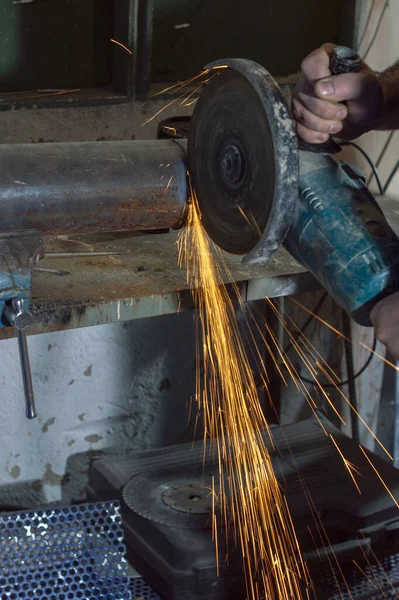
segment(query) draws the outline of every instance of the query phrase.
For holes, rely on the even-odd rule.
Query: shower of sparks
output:
[[[131,56],[133,53],[127,46],[120,42],[116,40],[111,38],[111,42],[112,42],[117,45],[124,49],[127,53],[128,52]]]
[[[317,372],[308,357],[307,353],[313,359],[317,368],[334,388],[364,426],[389,459],[393,460],[392,456],[339,387],[339,378],[290,316],[285,313],[283,318],[276,307],[270,299],[265,299],[288,335],[292,347],[311,375],[314,379],[314,389],[322,395],[342,424],[346,424],[318,378]],[[330,437],[348,472],[357,490],[361,494],[359,485],[354,475],[363,476],[360,472],[346,459],[333,437],[326,431],[318,415],[319,406],[315,401],[305,384],[300,378],[298,371],[284,350],[280,347],[280,343],[276,335],[260,313],[261,326],[257,322],[256,317],[250,309],[250,315],[273,362],[282,379],[283,383],[287,385],[282,369],[286,369],[298,391],[303,394],[311,410],[325,434]],[[340,337],[352,341],[307,308],[292,298],[289,299],[310,314],[315,316],[321,322],[331,329]],[[383,479],[368,457],[366,456],[377,476],[395,503],[399,507]],[[219,256],[229,280],[233,282],[232,276],[223,260],[222,256]],[[261,378],[267,394],[272,404],[267,385],[267,374]],[[300,335],[298,339],[290,332],[287,320]],[[387,361],[379,353],[375,354],[398,371],[396,365]],[[264,367],[262,358],[258,364],[261,371]],[[239,293],[237,286],[232,284],[239,299]],[[372,351],[370,347],[360,342],[362,346]],[[267,338],[261,327],[264,327],[268,336]],[[249,320],[246,318],[248,329],[250,330]],[[281,368],[278,363],[277,356],[281,362]],[[269,343],[275,347],[275,353]]]
[[[184,93],[173,99],[165,105],[158,111],[144,122],[142,126],[146,125],[155,119],[166,110],[177,103],[179,103],[179,106],[186,107],[190,106],[198,100],[198,97],[188,102],[192,96],[196,94],[202,87],[205,84],[218,74],[218,72],[212,74],[209,78],[203,80],[191,92],[184,91]],[[205,70],[197,75],[185,81],[166,88],[152,96],[152,98],[166,93],[167,92],[172,91],[176,92],[185,88],[193,82],[198,80],[209,73],[209,70]]]
[[[228,556],[220,557],[220,534],[228,542],[231,534],[243,557],[247,600],[299,600],[314,597],[314,590],[306,566],[303,561],[286,499],[274,473],[269,452],[262,436],[266,433],[273,448],[272,436],[262,411],[253,375],[244,348],[231,297],[222,283],[225,275],[231,286],[242,309],[243,305],[240,294],[218,248],[210,241],[201,225],[201,217],[197,200],[193,192],[187,221],[188,225],[179,235],[179,264],[187,270],[187,279],[198,307],[196,367],[197,376],[195,400],[198,408],[193,429],[196,433],[201,414],[204,422],[204,461],[210,448],[208,441],[215,447],[218,466],[218,486],[212,478],[212,536],[216,550],[217,574],[220,570],[220,558],[228,564]],[[346,424],[318,378],[319,371],[337,391],[391,460],[391,456],[339,387],[340,379],[292,319],[285,313],[281,314],[270,300],[266,298],[290,339],[291,347],[312,376],[317,399],[324,398],[341,422]],[[281,346],[279,339],[265,320],[260,324],[250,315],[283,383],[288,386],[288,375],[307,402],[324,433],[330,438],[359,494],[361,489],[356,477],[363,476],[344,455],[333,436],[324,427],[319,415],[320,407],[301,378],[298,369]],[[333,547],[298,466],[296,466],[320,539],[316,549],[323,548],[337,585],[341,589],[334,568],[340,574],[345,594],[352,595]],[[217,65],[187,80],[164,89],[155,96],[171,91],[176,92],[199,80],[199,85],[173,99],[142,124],[149,123],[170,107],[180,102],[180,106],[192,106],[199,98],[190,99],[226,65]],[[249,327],[263,385],[272,408],[273,404],[263,359]],[[352,341],[316,314],[295,300],[290,299],[346,341]],[[261,233],[254,215],[245,213],[238,204],[238,210],[260,238]],[[374,465],[362,449],[370,465],[395,504],[399,505]],[[366,344],[358,343],[399,372],[398,367]],[[296,336],[291,333],[288,323],[296,329]],[[167,128],[175,134],[174,127]]]
[[[209,70],[204,70],[195,76],[184,81],[185,82],[180,82],[164,89],[151,96],[153,98],[157,96],[162,95],[173,90],[175,92],[190,84],[209,72]]]
[[[203,230],[198,204],[194,193],[189,211],[187,228],[179,237],[179,261],[187,270],[187,276],[199,309],[199,329],[201,334],[198,338],[196,399],[203,416],[205,429],[204,453],[209,439],[215,443],[219,470],[219,491],[213,490],[213,497],[217,494],[219,510],[214,509],[212,527],[217,553],[219,545],[217,531],[223,525],[226,537],[230,531],[242,554],[248,599],[275,598],[282,600],[309,598],[310,580],[300,550],[286,501],[274,473],[269,452],[261,434],[266,431],[272,444],[271,434],[261,408],[254,379],[239,331],[233,303],[222,281],[222,274],[219,263],[215,261],[214,252],[218,252]],[[200,349],[203,355],[204,379],[199,376]],[[301,590],[303,584],[306,588],[306,597]]]
[[[361,494],[361,489],[356,477],[363,477],[359,470],[345,457],[333,436],[326,431],[317,414],[318,407],[303,382],[299,379],[299,375],[287,355],[281,347],[278,339],[258,309],[263,326],[268,334],[268,340],[263,333],[252,310],[249,311],[252,322],[257,327],[263,341],[284,383],[286,382],[281,369],[286,368],[297,388],[305,397],[321,427],[331,440],[352,480],[359,494]],[[289,329],[287,323],[281,316],[271,300],[266,299],[281,322],[290,339],[291,346],[315,379],[315,391],[319,390],[329,403],[331,408],[336,411],[329,397],[318,380],[317,375],[308,358],[301,347],[302,346],[313,359],[318,368],[331,384],[335,385],[337,390],[341,396],[349,405],[366,428],[391,460],[392,457],[349,401],[337,385],[338,377],[305,335],[301,331],[301,335],[297,340]],[[321,544],[323,548],[330,548],[336,567],[342,579],[346,592],[350,594],[349,588],[337,558],[327,536],[326,532],[298,467],[296,467],[297,473],[308,500],[316,526],[320,534]],[[395,498],[375,466],[361,447],[362,451],[377,477],[395,504],[399,509],[399,504]],[[299,326],[285,313],[285,317],[296,330],[300,331]],[[267,387],[267,373],[262,379],[270,399]],[[228,278],[232,281],[231,275],[228,271],[226,264],[224,264],[224,270],[227,274]],[[333,329],[339,336],[343,337],[340,331]],[[281,361],[281,367],[277,363],[277,355]],[[381,566],[388,583],[389,578]],[[272,349],[270,342],[276,348],[274,353]],[[261,358],[258,366],[263,367]],[[331,570],[334,564],[329,560]],[[246,316],[247,326],[250,322]],[[312,312],[304,307],[307,312]],[[235,293],[239,293],[237,288]],[[291,455],[294,463],[294,457]]]

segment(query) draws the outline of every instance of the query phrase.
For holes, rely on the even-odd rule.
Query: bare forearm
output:
[[[386,130],[399,129],[399,60],[380,75],[379,78],[383,87],[384,101],[384,108],[383,113],[376,123],[375,129],[382,130]]]

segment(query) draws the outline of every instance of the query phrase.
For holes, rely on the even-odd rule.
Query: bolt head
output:
[[[34,319],[31,313],[27,311],[23,311],[21,312],[20,312],[15,315],[15,319],[13,324],[16,329],[20,331],[22,331],[33,325],[34,321]]]

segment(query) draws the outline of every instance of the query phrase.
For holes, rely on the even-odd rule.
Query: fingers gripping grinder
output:
[[[245,254],[244,261],[248,265],[265,263],[282,243],[293,256],[315,276],[336,301],[358,324],[370,326],[370,311],[379,300],[399,290],[399,240],[388,224],[375,199],[365,186],[365,178],[357,169],[343,162],[338,162],[330,156],[341,149],[332,140],[320,146],[298,143],[292,118],[275,81],[263,67],[247,60],[233,59],[219,64],[224,65],[203,91],[193,114],[188,145],[190,172],[196,190],[205,228],[216,243],[230,253]],[[355,70],[361,61],[349,48],[335,48],[332,69],[333,73]]]

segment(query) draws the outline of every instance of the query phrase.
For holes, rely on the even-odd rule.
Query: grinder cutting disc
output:
[[[295,129],[287,106],[275,81],[265,69],[252,61],[241,59],[228,59],[206,66],[215,71],[215,75],[204,88],[198,101],[192,118],[188,143],[188,157],[190,174],[201,212],[203,225],[214,242],[223,249],[234,254],[248,254],[243,261],[250,263],[264,263],[283,241],[289,229],[298,189],[298,159]]]

